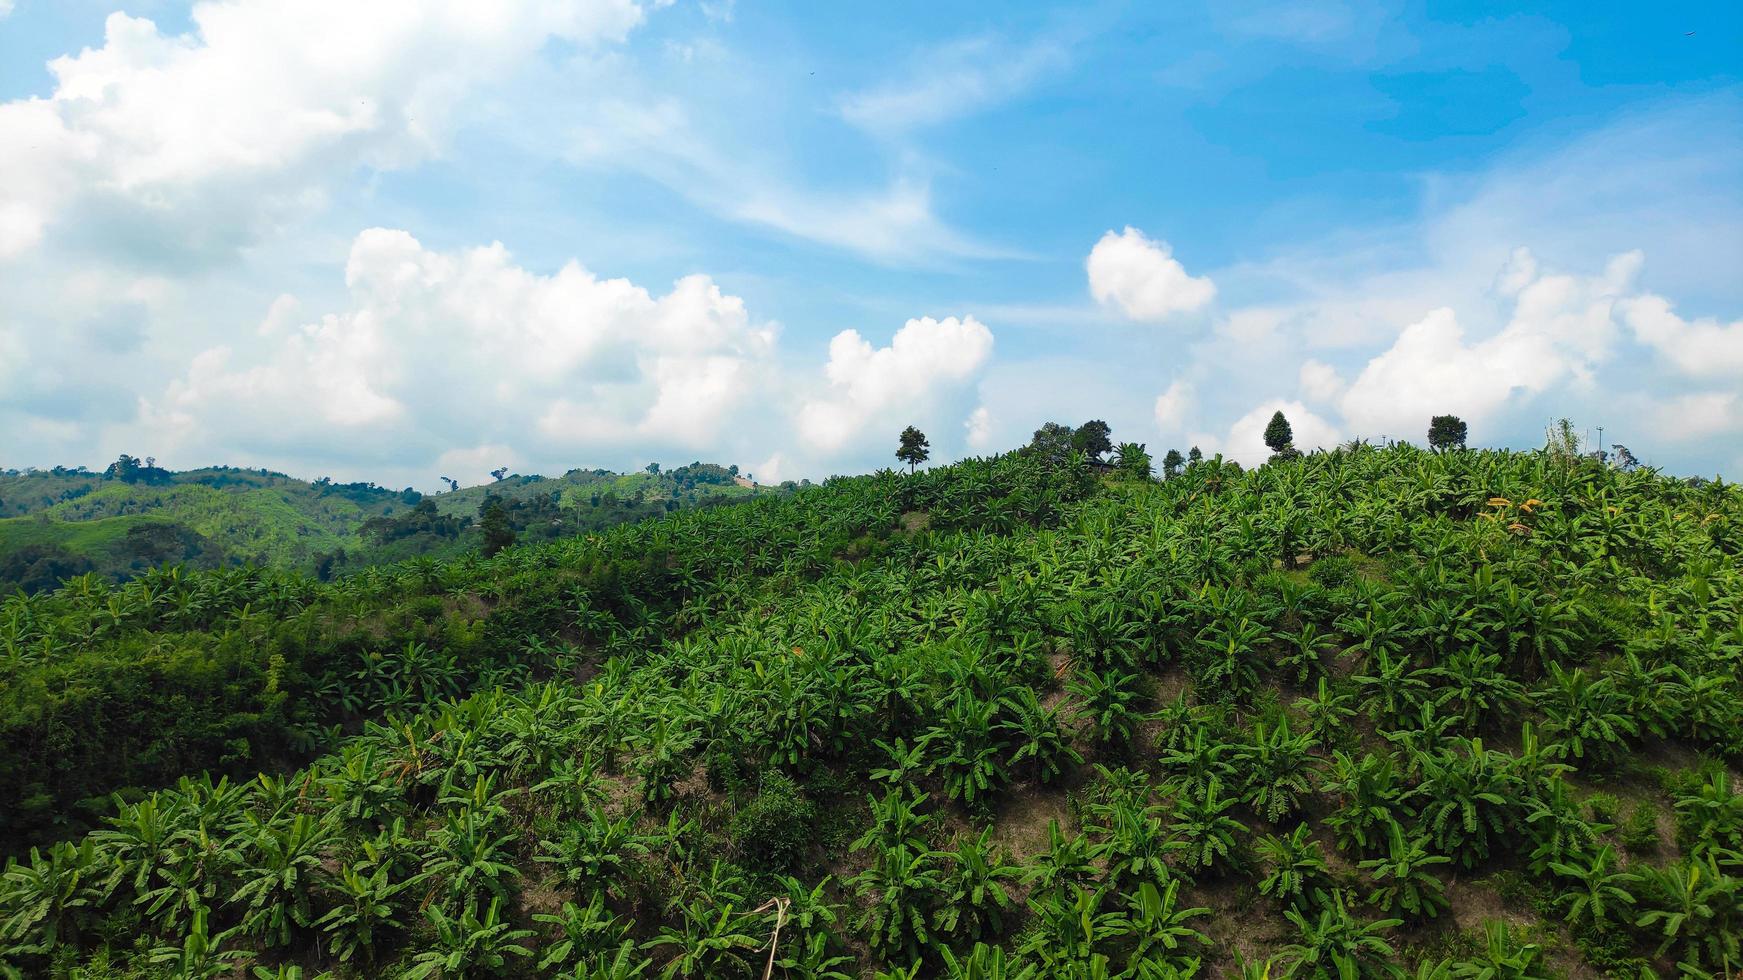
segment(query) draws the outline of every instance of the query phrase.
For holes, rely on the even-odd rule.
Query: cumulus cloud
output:
[[[1107,232],[1092,249],[1086,262],[1089,286],[1093,297],[1104,306],[1115,306],[1129,319],[1156,322],[1202,309],[1214,299],[1217,290],[1209,277],[1192,277],[1173,256],[1168,243],[1149,239],[1138,229],[1128,226],[1121,233]]]
[[[1336,398],[1345,388],[1345,381],[1334,367],[1316,359],[1310,359],[1301,365],[1299,372],[1299,384],[1304,397],[1315,402],[1327,402]]]
[[[1686,375],[1701,377],[1743,374],[1743,318],[1724,324],[1712,317],[1688,321],[1677,315],[1669,301],[1657,295],[1645,294],[1621,301],[1621,313],[1637,339]]]
[[[114,12],[106,21],[104,44],[49,62],[56,85],[51,95],[0,104],[0,260],[30,249],[55,225],[101,228],[102,246],[219,254],[244,243],[291,210],[318,200],[327,181],[361,167],[392,170],[427,158],[439,150],[459,104],[474,87],[506,72],[553,38],[584,45],[621,39],[642,17],[635,0],[506,0],[499,2],[385,0],[362,5],[334,0],[215,0],[194,5],[189,33],[165,36],[151,20]]]
[[[993,419],[989,408],[984,405],[976,407],[965,421],[964,425],[967,444],[973,449],[982,450],[990,447],[992,437]]]
[[[142,407],[142,419],[159,436],[206,447],[277,446],[288,453],[338,441],[349,447],[392,444],[427,459],[480,446],[502,461],[520,458],[511,446],[530,441],[551,451],[626,445],[713,449],[772,369],[776,328],[751,320],[741,299],[725,294],[705,275],[686,276],[661,297],[624,279],[600,279],[573,261],[550,276],[520,268],[501,244],[450,253],[427,249],[405,231],[372,228],[356,236],[345,268],[350,307],[295,328],[275,327],[266,356],[247,361],[226,345],[200,352],[182,376]],[[286,315],[282,297],[267,320]]]
[[[970,381],[990,357],[994,342],[992,332],[972,316],[939,320],[928,317],[909,320],[896,332],[889,346],[874,349],[855,329],[844,330],[832,339],[824,372],[828,383],[825,391],[804,403],[798,415],[799,435],[814,448],[826,451],[840,450],[872,420],[892,421],[897,414],[921,411],[932,397]]]
[[[1453,309],[1442,307],[1404,328],[1390,348],[1368,362],[1339,402],[1346,420],[1358,430],[1371,433],[1414,430],[1435,414],[1451,412],[1476,423],[1492,418],[1516,396],[1532,396],[1565,381],[1590,382],[1594,368],[1608,357],[1616,339],[1615,308],[1635,280],[1643,258],[1637,251],[1614,257],[1600,276],[1588,277],[1543,273],[1531,267],[1529,279],[1505,273],[1502,281],[1516,281],[1511,318],[1498,334],[1470,343]],[[1524,261],[1517,253],[1510,266]]]
[[[1194,403],[1194,391],[1192,385],[1180,380],[1175,380],[1164,392],[1157,396],[1153,408],[1153,413],[1157,428],[1164,432],[1176,432],[1183,426],[1187,415]]]
[[[1302,402],[1273,399],[1254,408],[1231,425],[1222,449],[1224,455],[1246,466],[1260,465],[1270,458],[1271,452],[1264,442],[1264,431],[1275,412],[1282,411],[1292,426],[1294,446],[1304,452],[1332,448],[1343,440],[1340,431],[1334,424],[1309,410]]]
[[[1743,431],[1743,396],[1734,391],[1692,393],[1652,404],[1648,415],[1652,433],[1673,440],[1684,441],[1709,438],[1713,436]]]

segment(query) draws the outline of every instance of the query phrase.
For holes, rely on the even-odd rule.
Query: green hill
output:
[[[412,490],[395,491],[364,483],[336,484],[328,480],[306,481],[267,471],[221,467],[173,472],[136,463],[100,474],[71,470],[0,472],[0,591],[50,589],[71,576],[89,573],[117,582],[168,562],[209,569],[253,564],[300,569],[329,577],[377,564],[417,557],[454,557],[482,547],[483,535],[473,526],[489,498],[502,500],[512,531],[529,540],[546,540],[664,514],[679,508],[740,499],[760,490],[740,485],[725,468],[699,463],[661,474],[576,470],[561,477],[517,476],[427,497]],[[439,522],[418,504],[430,499]]]
[[[332,583],[260,570],[153,571],[119,587],[84,578],[57,592],[0,601],[0,830],[11,848],[60,839],[9,867],[0,886],[0,954],[19,975],[215,976],[250,965],[266,976],[865,977],[1035,978],[1721,976],[1734,970],[1743,936],[1743,492],[1555,452],[1422,451],[1404,447],[1316,453],[1249,470],[1209,459],[1164,482],[1097,476],[1077,458],[1026,452],[903,476],[886,472],[500,552],[376,567]]]

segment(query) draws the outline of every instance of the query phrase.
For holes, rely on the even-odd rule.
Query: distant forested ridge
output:
[[[558,478],[501,474],[497,482],[429,495],[362,482],[305,481],[274,471],[220,466],[184,471],[165,470],[150,460],[125,455],[102,472],[60,467],[48,470],[0,470],[0,592],[49,590],[68,578],[89,573],[115,583],[168,563],[204,569],[257,565],[302,570],[324,579],[381,563],[417,557],[454,557],[486,546],[482,520],[491,501],[498,503],[505,532],[517,540],[545,540],[669,513],[682,508],[728,502],[772,489],[741,485],[735,468],[698,462],[669,471],[620,474],[604,470],[574,470]]]

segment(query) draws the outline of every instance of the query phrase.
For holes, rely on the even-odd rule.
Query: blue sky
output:
[[[1734,4],[1533,6],[1300,4],[880,5],[614,0],[498,4],[231,0],[201,4],[0,0],[0,249],[0,466],[100,463],[125,450],[185,467],[219,461],[433,488],[442,474],[473,483],[498,464],[526,472],[718,458],[779,479],[885,466],[902,425],[920,423],[941,459],[1016,446],[1042,421],[1107,418],[1119,438],[1260,460],[1263,419],[1283,408],[1304,445],[1423,434],[1430,413],[1461,413],[1478,444],[1530,446],[1563,414],[1675,472],[1743,472],[1743,12]]]

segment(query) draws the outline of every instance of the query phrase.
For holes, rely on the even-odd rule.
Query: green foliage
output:
[[[774,872],[784,872],[792,869],[814,840],[816,813],[814,806],[803,797],[798,787],[791,778],[775,769],[763,772],[758,793],[733,816],[732,837],[741,861],[749,866]]]
[[[1427,440],[1430,447],[1436,451],[1465,448],[1468,430],[1467,424],[1456,415],[1435,415],[1431,420],[1427,435]]]
[[[1274,454],[1284,454],[1294,449],[1292,427],[1281,410],[1275,412],[1268,422],[1264,431],[1264,441]]]
[[[1102,481],[1069,446],[899,474],[886,472],[581,536],[532,535],[493,557],[416,560],[323,583],[279,570],[150,571],[121,586],[92,575],[45,594],[0,600],[0,825],[14,859],[0,876],[0,976],[416,975],[1166,977],[1204,975],[1543,976],[1547,949],[1572,970],[1718,974],[1739,960],[1743,810],[1733,769],[1742,721],[1743,493],[1557,455],[1353,446],[1247,472],[1213,458],[1161,482]],[[693,466],[564,484],[629,500],[681,472],[699,491],[734,477]],[[481,496],[399,502],[409,541],[476,514]],[[1466,894],[1497,888],[1520,927],[1463,936]],[[505,513],[556,488],[508,474],[494,485]],[[1634,751],[1702,761],[1651,785]],[[1656,814],[1675,811],[1676,840],[1651,844]],[[142,478],[113,488],[171,492]],[[1257,951],[1237,962],[1228,936]]]
[[[930,458],[929,441],[925,435],[914,426],[907,426],[900,435],[899,447],[895,455],[900,461],[908,464],[911,473],[916,466]]]

